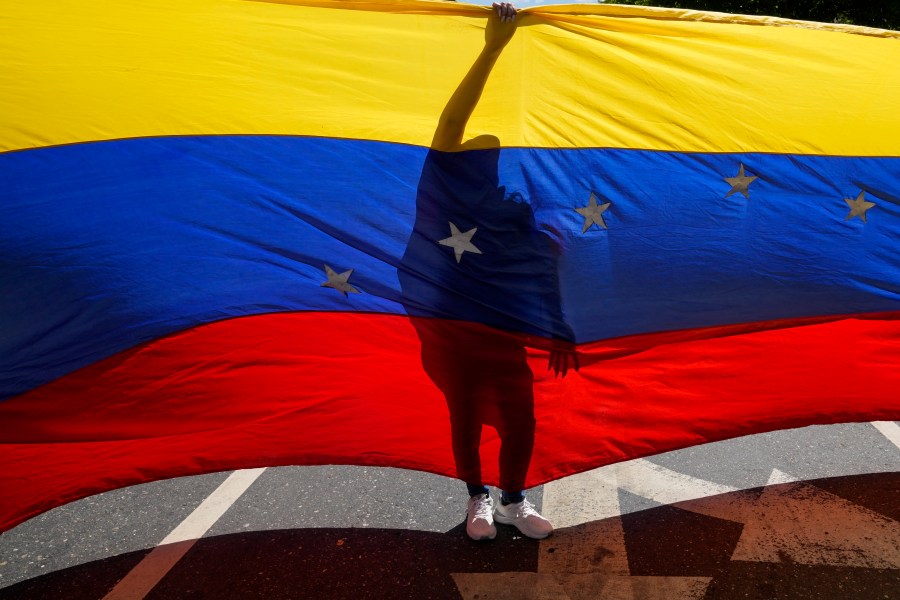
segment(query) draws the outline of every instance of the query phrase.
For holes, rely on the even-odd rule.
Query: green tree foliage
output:
[[[776,16],[793,19],[862,25],[886,29],[900,29],[900,0],[880,0],[868,1],[846,0],[694,0],[678,1],[656,0],[612,0],[607,3],[653,6],[663,6],[688,9],[714,11],[740,14]]]

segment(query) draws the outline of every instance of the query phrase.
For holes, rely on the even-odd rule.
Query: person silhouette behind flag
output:
[[[559,251],[553,239],[536,227],[533,208],[521,193],[508,194],[499,183],[500,140],[492,136],[480,136],[463,143],[464,131],[496,60],[515,32],[516,9],[510,3],[496,3],[485,34],[485,46],[443,110],[418,184],[415,224],[399,270],[404,307],[412,319],[422,346],[423,368],[444,395],[450,412],[452,445],[458,477],[466,483],[470,496],[467,506],[467,534],[478,541],[496,537],[495,521],[516,526],[524,535],[541,540],[552,532],[552,525],[525,499],[524,486],[534,444],[535,425],[532,371],[527,362],[526,343],[550,349],[549,367],[564,378],[571,364],[578,370],[572,330],[563,320],[556,263]],[[495,427],[500,437],[500,505],[495,508],[488,488],[483,484],[479,449],[483,424]]]

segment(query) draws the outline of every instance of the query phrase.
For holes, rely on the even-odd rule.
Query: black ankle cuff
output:
[[[467,484],[467,488],[470,498],[481,494],[489,494],[489,489],[485,486],[481,484]]]
[[[501,491],[501,504],[505,505],[522,502],[525,498],[525,491],[511,492]]]

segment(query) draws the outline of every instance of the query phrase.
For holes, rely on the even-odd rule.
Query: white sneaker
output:
[[[493,512],[493,501],[489,494],[480,494],[470,498],[467,505],[467,515],[466,532],[470,538],[477,541],[494,539],[496,535],[496,529],[494,525]]]
[[[530,538],[537,539],[544,539],[552,533],[553,529],[552,524],[535,510],[533,505],[526,499],[521,502],[498,506],[495,510],[494,517],[498,523],[512,525],[518,528],[521,533]]]

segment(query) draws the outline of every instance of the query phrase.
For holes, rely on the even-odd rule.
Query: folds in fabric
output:
[[[591,6],[523,10],[513,38],[498,55],[465,123],[464,148],[433,148],[451,97],[491,45],[487,9],[441,2],[259,2],[196,0],[188,2],[31,3],[4,8],[0,133],[3,211],[0,220],[0,443],[3,447],[1,528],[86,494],[163,477],[262,465],[349,463],[413,468],[512,488],[529,486],[608,463],[717,439],[810,423],[899,418],[900,348],[900,121],[894,105],[900,89],[900,40],[894,32],[670,10]]]

